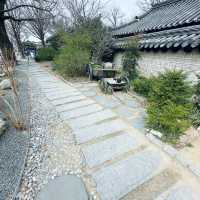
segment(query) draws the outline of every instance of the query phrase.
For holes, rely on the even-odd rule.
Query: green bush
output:
[[[37,62],[44,61],[51,61],[53,60],[56,53],[56,52],[53,48],[49,47],[44,47],[46,48],[40,48],[37,53],[37,55],[35,59]]]
[[[200,96],[200,75],[197,75],[198,81],[195,87],[195,94],[198,96]]]
[[[191,126],[191,122],[189,119],[189,115],[190,117],[192,107],[191,104],[185,105],[186,106],[180,105],[178,105],[171,102],[167,102],[169,103],[160,108],[157,103],[150,103],[148,109],[148,118],[147,125],[148,127],[159,131],[163,133],[163,140],[174,143],[178,140],[180,136],[184,134],[185,130],[186,130]]]
[[[200,127],[200,75],[197,75],[198,81],[194,88],[195,90],[195,94],[193,98],[194,100],[194,107],[193,112],[191,116],[192,123],[195,128],[196,128]]]
[[[139,73],[138,68],[138,61],[140,57],[139,48],[138,50],[137,44],[138,46],[137,40],[132,40],[128,42],[125,53],[123,57],[123,70],[128,74],[128,78],[131,80],[133,80],[138,77]]]
[[[166,104],[170,101],[178,105],[184,105],[189,102],[191,98],[193,93],[193,89],[189,82],[187,80],[187,76],[183,71],[179,70],[167,70],[166,72],[161,74],[155,79],[150,96],[150,101],[157,102],[157,105],[158,103],[160,107]]]
[[[90,56],[90,48],[91,42],[90,38],[87,34],[81,33],[66,33],[63,37],[64,45],[60,52],[56,57],[54,61],[55,63],[55,70],[59,73],[64,77],[68,77],[83,76],[85,73],[85,66],[88,62],[89,64]]]
[[[195,128],[196,128],[200,127],[200,110],[199,110],[195,107],[191,116],[192,123]]]
[[[152,89],[153,83],[154,78],[152,77],[153,78],[148,78],[141,76],[139,77],[134,80],[133,80],[132,84],[134,89],[134,91],[143,96],[148,97],[149,97],[149,95]]]
[[[191,122],[190,117],[193,105],[191,104],[192,88],[189,82],[185,80],[187,78],[186,74],[181,71],[171,70],[159,75],[155,80],[152,85],[152,89],[150,90],[149,99],[149,104],[147,110],[148,114],[147,125],[150,128],[152,128],[161,132],[164,134],[163,139],[167,141],[173,142],[177,141],[182,134],[191,126]]]

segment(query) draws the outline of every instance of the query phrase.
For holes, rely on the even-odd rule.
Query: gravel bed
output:
[[[87,183],[87,185],[94,185],[91,181],[89,176],[86,175],[83,170],[84,164],[82,155],[80,147],[76,145],[75,140],[73,134],[71,130],[66,123],[62,121],[55,109],[49,102],[47,98],[43,94],[34,78],[31,78],[31,102],[30,131],[30,141],[29,150],[27,158],[26,165],[21,183],[20,189],[16,198],[16,200],[32,200],[37,199],[37,194],[48,182],[56,177],[68,174],[74,174],[80,177],[81,176]]]
[[[19,131],[14,128],[10,125],[9,129],[5,134],[0,137],[0,181],[0,200],[6,200],[13,199],[19,186],[22,174],[24,168],[27,151],[29,143],[29,136],[28,129],[24,131]],[[24,117],[26,119],[27,127],[28,127],[29,103],[30,101],[29,96],[29,92],[28,81],[27,76],[23,73],[16,73],[19,83],[20,101]],[[6,91],[6,98],[10,99],[11,91]]]

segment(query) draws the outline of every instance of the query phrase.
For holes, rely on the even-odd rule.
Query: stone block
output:
[[[75,109],[69,111],[65,111],[61,113],[60,114],[63,119],[68,119],[75,118],[86,115],[93,113],[95,113],[102,110],[103,109],[100,105],[96,104],[91,104],[93,105],[90,105],[83,107]]]
[[[102,110],[104,111],[100,111],[96,113],[91,114],[87,116],[84,116],[76,119],[70,120],[69,119],[69,123],[73,129],[79,129],[93,124],[100,123],[102,121],[110,119],[116,117],[116,114],[113,112],[109,110]]]
[[[118,119],[117,119],[115,120],[114,120],[102,123],[97,125],[93,125],[89,127],[80,129],[79,130],[75,130],[74,135],[75,133],[76,138],[78,143],[83,143],[96,138],[101,137],[117,132],[122,131],[128,128],[127,124],[125,124],[122,120]]]
[[[138,147],[137,139],[136,138],[131,136],[127,133],[120,135],[111,138],[104,141],[100,142],[87,146],[84,149],[83,147],[83,151],[86,161],[90,168],[101,164],[106,161],[111,160],[114,158],[118,157],[118,156],[136,148],[137,147]]]
[[[62,112],[78,108],[93,104],[96,103],[92,100],[90,99],[86,99],[84,100],[72,103],[70,103],[62,105],[57,106],[56,108],[58,112]]]
[[[78,95],[80,96],[75,96],[63,98],[57,99],[52,101],[52,104],[56,106],[65,104],[78,101],[85,99],[86,99],[86,97],[82,95]]]
[[[75,176],[69,175],[68,175],[61,177],[57,178],[46,185],[43,190],[40,191],[36,199],[37,200],[57,200],[55,199],[64,200],[88,200],[89,198],[85,188],[84,184],[81,179]]]
[[[158,169],[162,162],[162,158],[159,152],[151,151],[147,150],[135,155],[133,155],[112,165],[105,167],[94,173],[92,175],[94,179],[97,183],[97,190],[101,195],[101,200],[114,200],[121,199],[125,195],[153,177],[155,175],[158,173]]]
[[[67,92],[59,93],[51,94],[47,93],[46,95],[47,97],[50,101],[63,98],[75,96],[81,95],[81,93],[77,91],[69,92],[71,91]]]

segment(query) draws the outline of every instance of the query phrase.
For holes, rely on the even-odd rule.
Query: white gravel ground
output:
[[[49,102],[38,87],[37,83],[33,80],[31,80],[32,96],[32,109],[31,113],[30,130],[30,136],[31,134],[29,151],[25,169],[22,180],[20,190],[17,196],[16,200],[32,200],[36,199],[38,192],[51,180],[58,176],[66,174],[74,174],[83,178],[87,186],[87,190],[89,187],[92,194],[96,194],[91,188],[94,187],[94,183],[90,179],[90,177],[85,174],[83,170],[84,164],[81,152],[79,146],[75,144],[74,138],[70,129],[66,123],[62,122],[59,116],[53,106]]]

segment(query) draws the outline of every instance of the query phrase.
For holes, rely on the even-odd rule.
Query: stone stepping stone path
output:
[[[68,123],[72,130],[78,145],[81,145],[82,150],[85,160],[87,173],[91,175],[96,184],[96,188],[100,199],[105,200],[119,200],[117,199],[131,200],[131,195],[135,193],[142,198],[142,194],[145,197],[151,196],[156,200],[197,200],[200,196],[199,190],[195,188],[197,184],[200,189],[199,182],[186,169],[176,164],[177,168],[181,168],[181,170],[176,169],[179,177],[184,186],[178,184],[176,179],[166,179],[167,183],[162,188],[160,192],[156,191],[156,197],[151,188],[151,182],[154,185],[163,179],[162,173],[169,171],[173,175],[173,169],[174,161],[157,147],[150,143],[144,135],[144,120],[145,112],[137,101],[128,96],[116,98],[111,96],[107,97],[105,95],[98,93],[97,83],[69,84],[64,82],[34,63],[29,69],[28,72],[38,84],[42,91],[47,97],[50,103],[55,106],[56,111],[59,113],[61,118]],[[57,187],[59,192],[59,186],[68,185],[64,180],[63,185],[58,181],[47,187],[44,193],[48,196]],[[65,199],[69,199],[66,193],[61,192],[61,196],[66,195]],[[144,191],[138,189],[145,187]],[[188,177],[191,178],[192,181],[188,181]],[[125,103],[122,103],[123,99]]]
[[[58,199],[58,194],[59,196],[59,200],[88,200],[88,196],[86,191],[85,188],[84,184],[81,179],[71,175],[67,175],[67,176],[57,178],[49,183],[39,194],[37,198],[37,200],[53,200]]]

